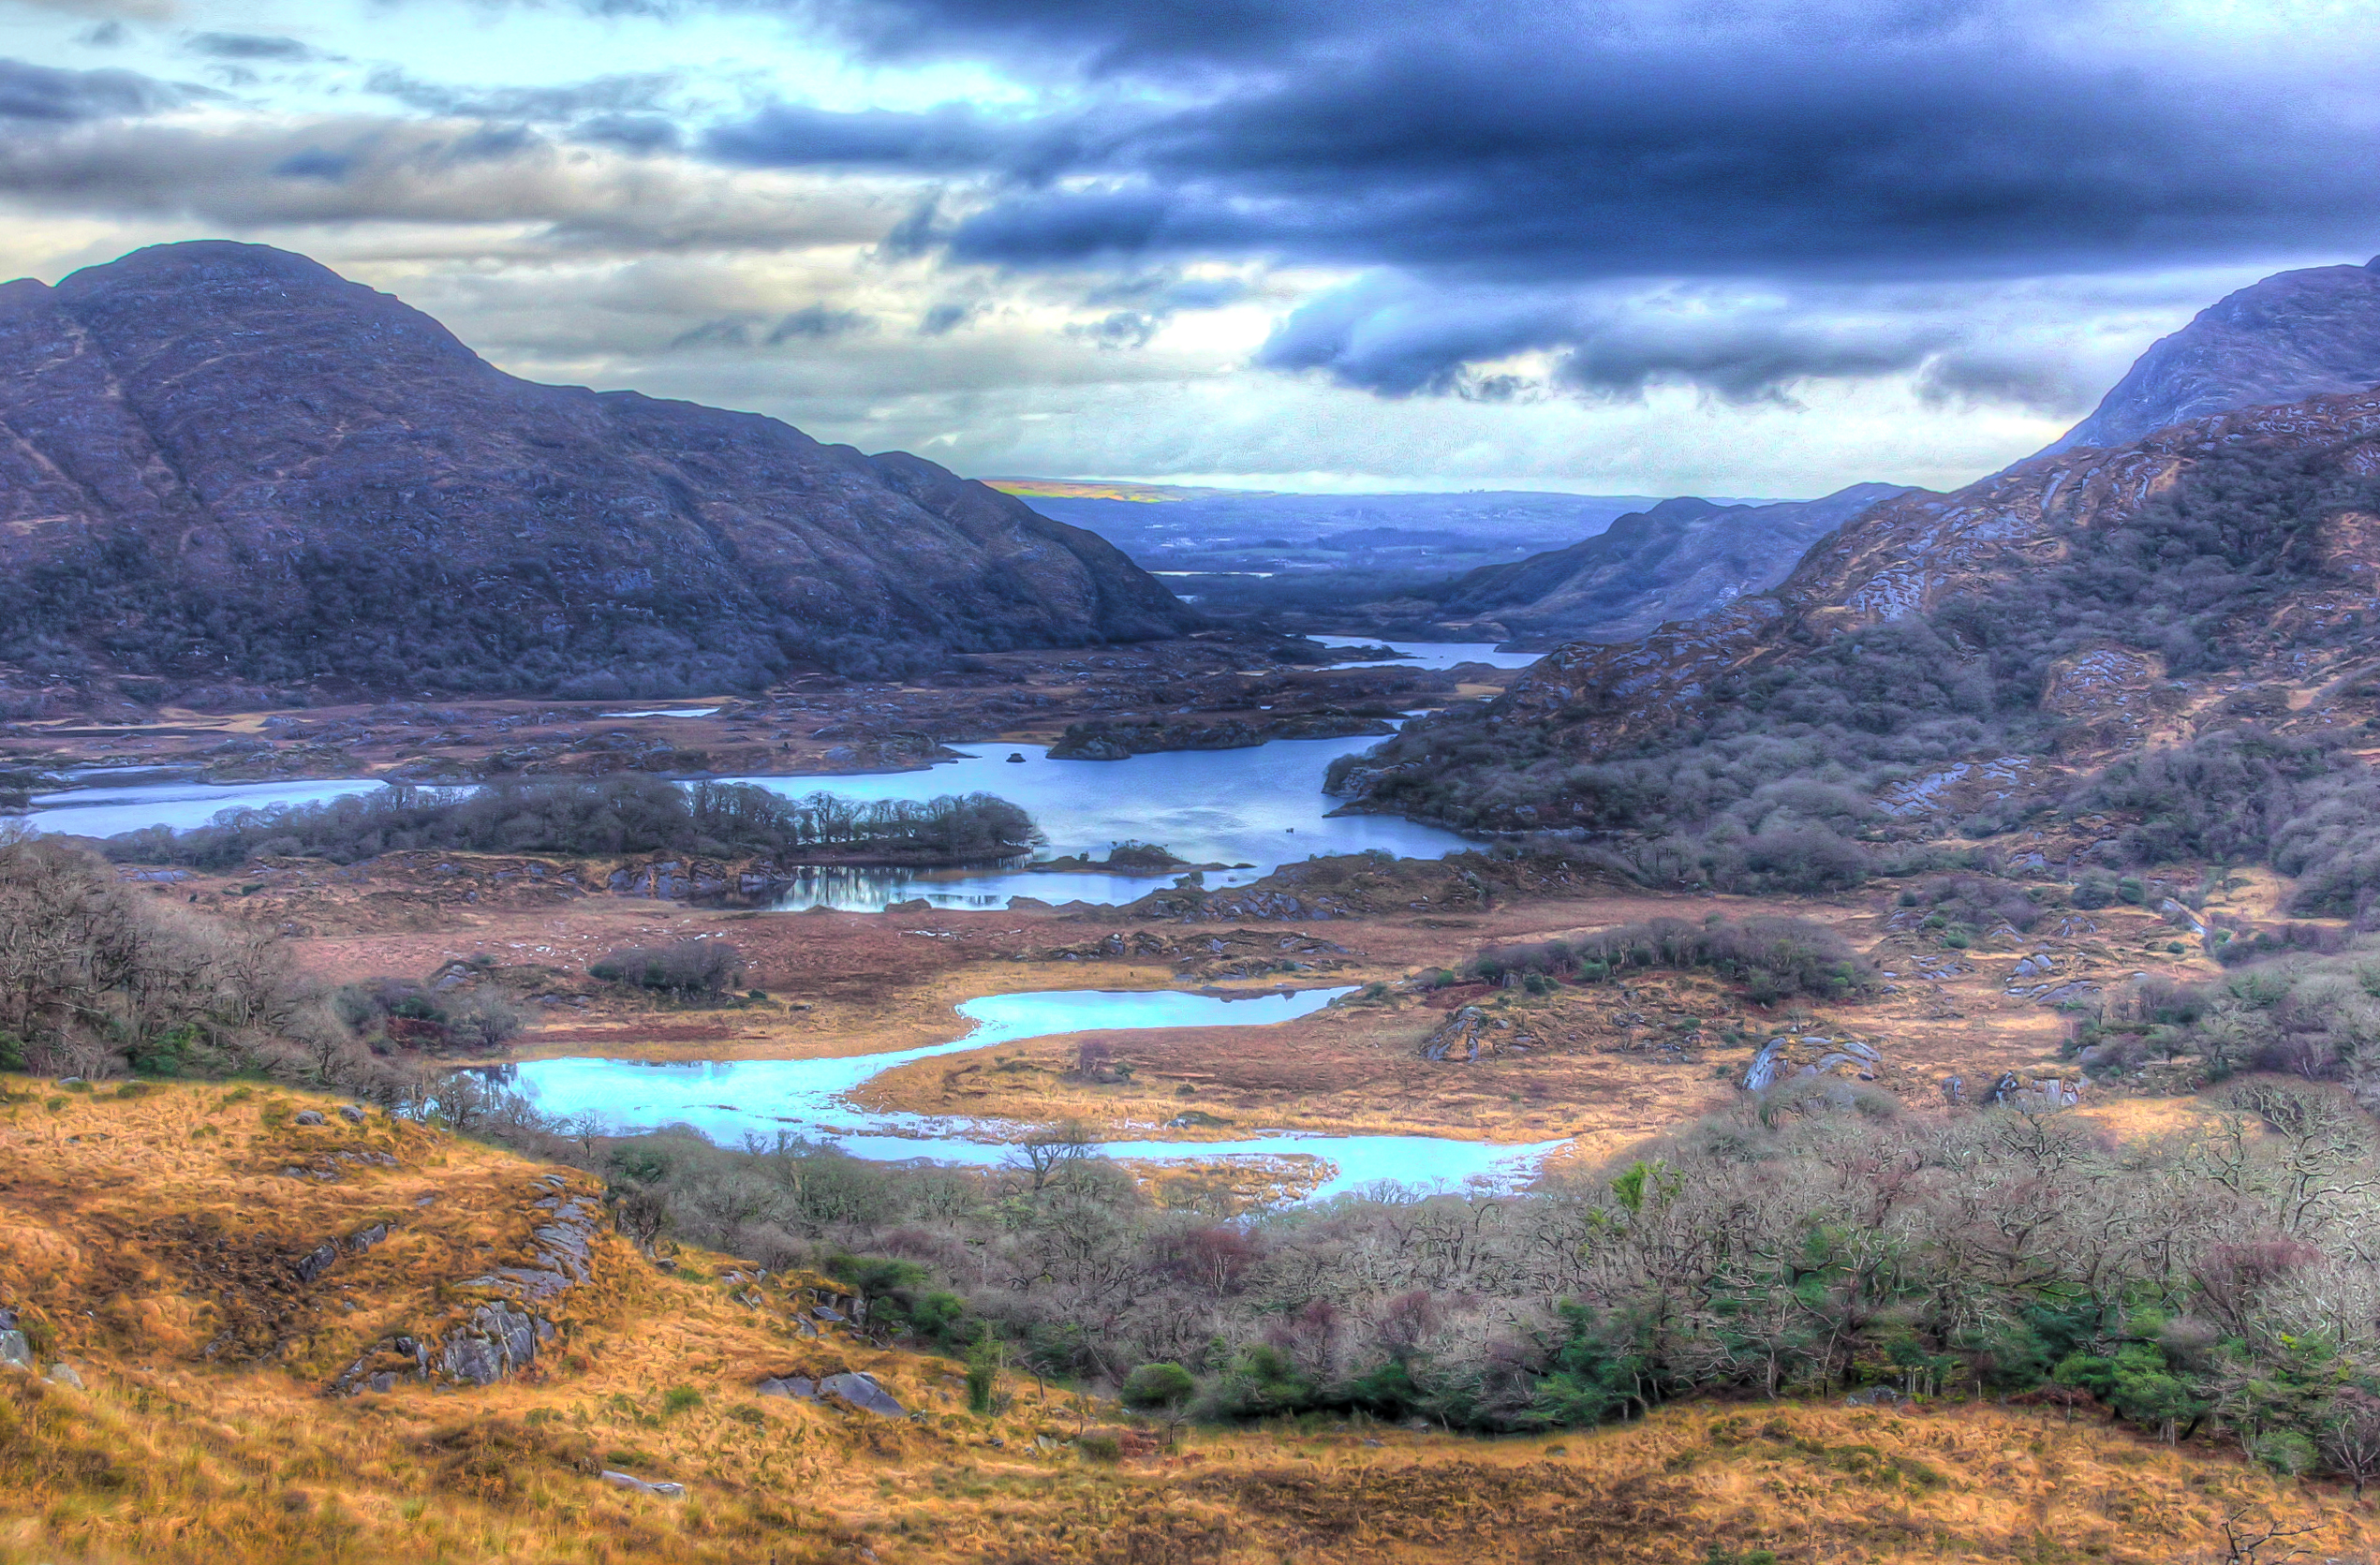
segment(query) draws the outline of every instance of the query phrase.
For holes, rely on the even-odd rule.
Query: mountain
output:
[[[1891,484],[1865,482],[1812,501],[1726,506],[1693,497],[1678,497],[1619,518],[1599,535],[1517,563],[1479,568],[1459,579],[1441,602],[1441,618],[1452,623],[1486,621],[1524,644],[1551,645],[1556,639],[1625,640],[1646,634],[1664,622],[1693,617],[1779,583],[1812,543],[1867,508],[1904,491]]]
[[[2013,863],[2086,879],[2155,863],[2264,862],[2297,882],[2283,907],[2380,928],[2380,774],[2365,762],[2380,725],[2380,388],[2277,404],[2252,402],[2108,447],[2079,444],[2032,459],[1950,495],[1911,490],[1867,509],[1813,547],[1779,587],[1620,644],[1576,641],[1544,657],[1491,703],[1417,721],[1375,751],[1336,764],[1329,786],[1361,807],[1495,830],[1584,829],[1654,881],[1752,893],[1841,890],[1885,865],[1924,866],[1938,838],[2022,834],[1999,848]],[[2269,394],[2266,379],[2234,397]]]
[[[143,690],[525,691],[602,698],[754,688],[806,663],[876,673],[933,663],[952,652],[1164,637],[1199,623],[1171,593],[1101,539],[918,458],[822,445],[777,420],[629,393],[534,384],[497,371],[427,316],[295,255],[263,246],[208,241],[150,247],[48,286],[25,279],[0,288],[0,659],[46,670],[147,676]]]
[[[2361,266],[2338,265],[2281,273],[2227,296],[2148,349],[2092,414],[2040,454],[2054,454],[2076,447],[2117,447],[2173,424],[2248,406],[2296,403],[2319,395],[2357,391],[2380,386],[2380,257]]]

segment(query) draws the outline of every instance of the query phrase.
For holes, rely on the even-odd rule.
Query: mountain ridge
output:
[[[1484,567],[1459,579],[1439,607],[1449,622],[1492,618],[1519,642],[1552,645],[1558,637],[1616,642],[1640,636],[1671,620],[1690,617],[1777,584],[1810,546],[1868,508],[1906,491],[1900,485],[1863,482],[1810,501],[1733,506],[1685,495],[1617,518],[1602,533],[1512,565]]]
[[[1199,617],[1103,540],[905,452],[868,457],[758,414],[522,380],[494,368],[428,316],[288,251],[208,240],[153,247],[72,274],[52,288],[27,278],[0,288],[0,658],[96,675],[144,675],[163,690],[213,687],[648,696],[760,687],[805,664],[893,672],[961,652],[1179,635]]]
[[[2225,296],[2144,352],[2092,414],[2035,455],[2051,456],[2075,448],[2121,446],[2168,426],[2248,406],[2284,405],[2380,386],[2380,257],[2362,264],[2302,269],[2274,274]]]

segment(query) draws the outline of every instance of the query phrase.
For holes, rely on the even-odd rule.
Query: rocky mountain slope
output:
[[[2118,447],[2173,424],[2250,406],[2295,403],[2318,395],[2358,391],[2380,386],[2380,257],[2362,266],[2339,265],[2282,273],[2227,296],[2151,347],[2088,417],[2040,455],[2082,447]]]
[[[2264,863],[2293,880],[2290,912],[2380,922],[2380,779],[2367,763],[2380,731],[2380,628],[2372,613],[2380,563],[2380,389],[2275,404],[2254,403],[2107,447],[2082,445],[2033,458],[1951,495],[1912,491],[1872,508],[1818,544],[1776,589],[1624,643],[1564,645],[1485,707],[1412,725],[1387,746],[1338,763],[1332,785],[1365,807],[1503,830],[1584,827],[1655,881],[1756,892],[1839,890],[1884,868],[1925,868],[1942,837],[1982,838],[2045,873],[2081,878],[2176,862]]]
[[[623,393],[531,384],[493,368],[430,317],[298,256],[262,246],[206,242],[154,246],[48,286],[25,279],[0,288],[0,658],[30,669],[146,676],[132,691],[160,697],[299,689],[657,695],[760,687],[803,663],[880,672],[942,660],[950,652],[1166,637],[1196,624],[1192,612],[1104,541],[911,455],[828,447],[771,418]]]
[[[1903,492],[1898,485],[1865,482],[1808,502],[1724,506],[1695,497],[1678,497],[1619,518],[1598,536],[1515,564],[1481,568],[1458,579],[1440,605],[1442,619],[1530,645],[1549,646],[1565,638],[1619,641],[1638,637],[1669,621],[1692,618],[1779,583],[1811,544],[1870,507]]]

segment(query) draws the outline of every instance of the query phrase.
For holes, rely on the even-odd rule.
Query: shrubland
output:
[[[2158,1142],[2118,1145],[2073,1116],[2004,1108],[1918,1119],[1883,1094],[1834,1081],[1789,1083],[1648,1148],[1622,1166],[1501,1196],[1382,1188],[1234,1221],[1150,1206],[1122,1172],[1061,1141],[1001,1172],[884,1167],[791,1139],[731,1150],[682,1129],[579,1148],[622,1195],[624,1221],[650,1244],[667,1236],[842,1276],[922,1342],[953,1349],[989,1333],[1036,1372],[1118,1387],[1181,1371],[1191,1415],[1225,1422],[1307,1412],[1415,1419],[1486,1432],[1573,1427],[1636,1417],[1683,1397],[1885,1393],[2026,1400],[2115,1417],[2159,1440],[2219,1440],[2282,1471],[2363,1474],[2380,1428],[2380,1352],[2362,1323],[2380,1315],[2380,1270],[2361,1238],[2380,1211],[2371,1121],[2334,1086],[2259,1077],[2238,1084],[2210,1129]]]

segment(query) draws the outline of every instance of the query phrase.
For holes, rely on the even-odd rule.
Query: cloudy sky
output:
[[[514,373],[760,409],[866,449],[909,448],[972,475],[1098,476],[1293,489],[1478,488],[1804,496],[1866,479],[1956,485],[2039,447],[2087,409],[2140,348],[2225,291],[2284,267],[2364,259],[2380,246],[2380,43],[2366,1],[2220,0],[0,0],[0,270],[50,279],[149,242],[216,235],[293,247],[425,308]]]

